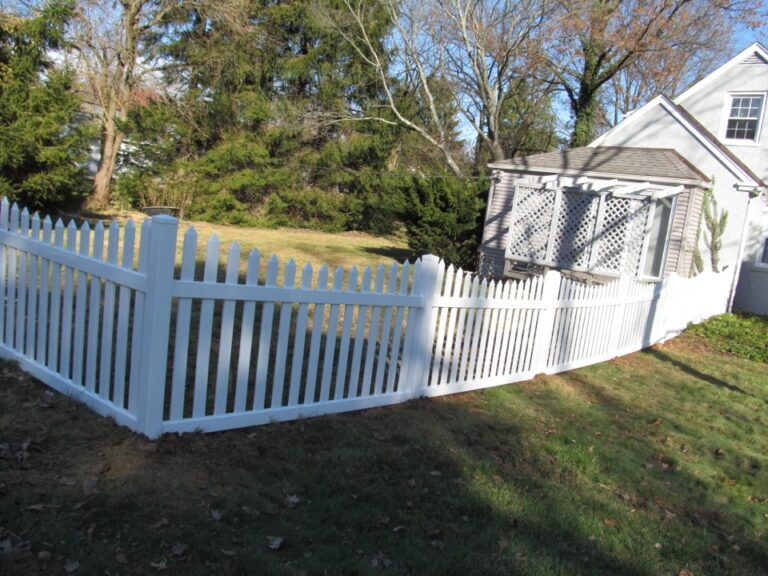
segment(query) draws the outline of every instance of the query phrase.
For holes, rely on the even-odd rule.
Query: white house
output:
[[[712,185],[718,205],[730,213],[719,258],[725,273],[733,276],[735,308],[768,315],[768,203],[765,183],[768,178],[768,127],[764,123],[768,102],[768,51],[760,43],[755,43],[673,100],[661,94],[584,148],[511,159],[491,165],[496,174],[490,191],[481,252],[481,272],[497,277],[554,268],[601,280],[623,274],[654,279],[672,272],[690,276],[697,237],[705,262],[710,261],[699,232],[704,188]]]

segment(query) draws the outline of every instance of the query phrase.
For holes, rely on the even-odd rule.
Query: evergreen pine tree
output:
[[[72,3],[54,0],[47,3],[33,16],[24,19],[0,10],[0,195],[21,201],[24,205],[34,208],[61,204],[80,198],[85,191],[83,165],[85,145],[84,131],[75,124],[80,102],[72,90],[73,74],[69,71],[56,68],[51,62],[50,54],[62,44],[64,26],[72,11]]]

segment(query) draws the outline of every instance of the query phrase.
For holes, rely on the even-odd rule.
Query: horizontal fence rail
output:
[[[194,227],[186,231],[177,268],[177,220],[164,215],[145,220],[138,231],[133,222],[77,226],[32,215],[3,199],[0,212],[0,356],[13,359],[46,384],[87,404],[90,408],[152,438],[166,432],[213,431],[400,403],[412,398],[450,394],[529,379],[538,373],[554,373],[606,360],[638,350],[678,334],[690,323],[726,311],[730,284],[727,274],[705,273],[691,279],[672,276],[657,284],[626,278],[602,285],[589,285],[552,272],[524,280],[490,281],[426,256],[411,264],[330,270],[263,257],[256,249],[244,256],[236,242],[223,252],[215,235],[201,248]]]

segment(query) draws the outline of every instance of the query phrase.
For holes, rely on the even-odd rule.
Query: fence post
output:
[[[422,257],[415,271],[412,294],[423,297],[423,306],[415,310],[411,321],[406,326],[405,357],[405,364],[400,381],[400,390],[409,390],[411,399],[420,396],[420,390],[427,386],[428,371],[432,363],[432,357],[436,315],[434,308],[434,303],[440,292],[443,265],[437,256],[429,254]]]
[[[561,280],[561,274],[555,270],[550,270],[544,275],[541,302],[542,307],[539,314],[535,332],[533,345],[534,347],[531,359],[531,371],[537,373],[546,371],[552,340],[552,335],[555,319],[555,313]]]
[[[616,300],[614,306],[609,343],[614,348],[608,352],[614,356],[620,355],[621,347],[621,336],[623,328],[625,313],[629,297],[630,286],[631,286],[629,277],[625,276],[621,276],[617,281]]]
[[[139,430],[153,440],[161,434],[168,353],[168,348],[172,294],[172,283],[174,274],[178,220],[166,215],[153,216],[149,230],[148,261],[146,270],[147,278],[147,291],[144,303],[140,352],[137,400],[137,417]]]

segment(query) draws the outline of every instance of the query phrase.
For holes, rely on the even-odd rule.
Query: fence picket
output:
[[[288,402],[288,406],[296,406],[299,402],[301,389],[302,371],[305,355],[305,344],[307,325],[309,310],[309,304],[305,303],[301,303],[298,309],[294,341],[289,394]],[[302,269],[301,287],[307,290],[311,289],[313,277],[313,268],[308,262]]]
[[[59,352],[61,301],[61,282],[62,266],[55,260],[52,266],[51,281],[51,295],[50,299],[51,303],[50,323],[48,345],[48,360],[47,367],[54,372],[58,372],[59,360]],[[58,219],[55,224],[54,229],[54,244],[56,248],[62,249],[64,240],[64,228],[62,220]]]
[[[144,326],[144,312],[146,296],[143,292],[137,291],[134,304],[133,328],[131,336],[133,350],[140,348]],[[133,414],[138,409],[139,377],[140,365],[138,360],[142,357],[138,352],[131,355],[128,400],[128,408]],[[145,219],[142,224],[141,229],[137,271],[143,274],[147,274],[149,269],[149,253],[150,249],[149,242],[151,219]]]
[[[15,346],[16,350],[23,353],[23,349],[25,342],[26,314],[27,286],[28,280],[27,275],[28,271],[27,266],[27,253],[23,250],[17,250],[18,266],[18,281],[15,342]],[[28,238],[30,226],[28,209],[24,208],[21,212],[20,217],[20,229],[19,234],[24,238]]]
[[[233,345],[235,309],[235,301],[226,299],[223,304],[219,336],[219,350],[215,388],[214,414],[219,415],[226,413],[229,388],[229,378]],[[232,242],[229,249],[225,280],[226,284],[237,284],[240,261],[240,248],[238,243]]]
[[[366,332],[368,321],[369,306],[360,306],[357,310],[356,326],[351,367],[348,383],[348,392],[347,397],[356,397],[361,395],[360,369],[363,349],[366,339]],[[371,269],[368,265],[363,271],[360,293],[370,293],[370,286],[372,273]]]
[[[405,315],[405,310],[402,306],[397,308],[393,330],[393,340],[391,349],[392,358],[389,367],[385,392],[392,392],[399,391],[399,385],[397,378],[401,373],[398,372],[398,359],[400,355],[402,337],[404,330],[403,323]],[[399,294],[403,295],[407,294],[410,275],[411,265],[407,260],[403,265],[401,270]]]
[[[114,332],[115,322],[116,286],[109,278],[104,278],[103,290],[104,298],[102,313],[101,345],[100,362],[100,374],[98,386],[99,395],[105,399],[111,398],[113,390],[112,383],[112,359],[113,345],[115,338]],[[114,220],[109,227],[107,246],[107,262],[116,267],[118,266],[119,234],[119,224]],[[103,246],[104,225],[99,222],[101,240],[99,245]],[[91,281],[101,284],[100,278],[94,277]],[[102,259],[100,248],[97,258]]]
[[[101,284],[98,278],[93,277],[90,281],[90,290],[87,343],[86,346],[86,361],[85,386],[88,391],[92,392],[96,391],[98,361],[99,326],[99,322],[101,302]],[[103,225],[97,226],[94,232],[93,255],[94,258],[101,259],[102,255],[104,230]]]
[[[189,340],[191,329],[191,320],[192,300],[187,298],[178,300],[177,305],[173,370],[171,386],[170,418],[174,420],[181,419],[184,413],[185,393],[188,374],[189,348]],[[197,248],[197,233],[194,227],[190,226],[185,233],[183,241],[182,254],[182,262],[180,276],[181,280],[193,280],[195,272]]]
[[[10,348],[14,348],[14,338],[15,318],[17,303],[17,265],[18,251],[12,247],[8,247],[7,254],[8,263],[6,302],[6,317],[5,336],[4,341]],[[18,232],[19,211],[18,207],[15,203],[11,206],[10,213],[9,230],[13,232]]]
[[[26,341],[24,346],[23,353],[34,358],[38,326],[37,325],[37,314],[38,306],[37,299],[39,291],[39,267],[40,257],[34,254],[30,253],[29,270],[29,280],[27,284],[27,316]],[[31,220],[31,234],[30,239],[36,242],[40,241],[40,225],[41,223],[39,214],[35,213]]]
[[[252,355],[252,351],[255,311],[255,301],[246,301],[243,307],[243,311],[239,346],[234,408],[234,412],[244,412],[246,408],[248,385]],[[246,276],[246,286],[257,286],[260,267],[260,253],[254,249],[249,252]]]
[[[344,388],[347,372],[348,357],[350,342],[350,335],[355,306],[345,305],[343,313],[344,314],[342,330],[340,341],[340,348],[337,365],[337,370],[334,394],[333,399],[338,400],[344,397],[345,392]],[[348,275],[347,288],[347,292],[356,292],[357,284],[357,267],[352,267]]]
[[[432,361],[431,372],[428,385],[433,387],[438,386],[442,363],[445,362],[444,356],[447,325],[448,321],[449,307],[443,306],[440,310],[437,316],[437,327],[434,354],[432,354]],[[442,287],[441,294],[445,296],[451,295],[453,288],[453,282],[455,278],[455,270],[452,264],[448,268],[444,277],[444,283]]]
[[[127,361],[130,321],[131,290],[121,284],[118,295],[118,310],[115,349],[115,367],[113,401],[120,409],[126,406],[125,387],[127,375]],[[123,246],[121,267],[129,270],[133,268],[135,233],[135,223],[130,219],[126,224],[123,233]]]
[[[8,258],[11,248],[4,243],[0,243],[0,302],[8,302],[7,298],[7,294],[12,283],[11,278],[8,274]],[[0,230],[4,231],[8,231],[9,227],[9,215],[10,207],[7,198],[3,197],[0,207]],[[0,306],[0,343],[5,343],[5,328],[6,306]]]
[[[290,337],[290,329],[292,317],[292,303],[283,301],[280,305],[280,312],[278,328],[278,338],[277,343],[271,402],[269,407],[273,408],[285,405],[283,396],[285,387],[286,373],[286,366],[288,350],[288,344]],[[295,284],[296,264],[292,258],[285,265],[283,287],[286,288],[294,288]]]
[[[64,285],[62,305],[62,323],[61,338],[59,343],[60,347],[60,370],[65,378],[71,379],[71,373],[70,369],[71,365],[73,309],[74,269],[69,266],[64,266]],[[76,252],[77,234],[77,229],[74,221],[71,221],[67,227],[67,239],[66,250],[72,252]]]
[[[83,385],[83,370],[86,330],[87,294],[88,276],[85,271],[81,270],[76,274],[74,322],[74,339],[72,369],[72,380],[78,384]],[[90,248],[91,229],[87,221],[81,225],[79,237],[79,255],[88,256]]]
[[[386,306],[383,312],[383,321],[379,341],[379,357],[377,361],[373,392],[374,395],[381,395],[384,391],[384,377],[387,366],[390,362],[389,351],[389,347],[392,329],[392,321],[394,314],[394,309],[390,306]],[[395,293],[397,284],[397,266],[393,263],[389,269],[389,273],[386,284],[387,288],[387,294],[391,295]]]
[[[211,349],[212,327],[214,314],[215,300],[207,298],[202,300],[200,312],[196,358],[194,393],[193,404],[193,417],[200,417],[207,414],[209,372]],[[204,282],[216,283],[220,248],[219,238],[214,234],[208,241],[205,259]]]
[[[378,333],[380,326],[381,306],[378,305],[370,307],[370,324],[369,324],[362,380],[360,386],[360,396],[371,396],[373,383],[372,381],[375,355],[377,344],[380,340]],[[383,265],[379,265],[377,268],[375,284],[374,290],[376,294],[382,294],[384,283],[385,270]]]
[[[308,365],[306,386],[303,399],[303,404],[310,404],[315,402],[315,395],[317,378],[320,370],[319,363],[320,348],[323,330],[323,323],[325,316],[325,304],[315,304],[312,321],[312,331],[309,356],[307,364]],[[320,268],[318,273],[317,290],[326,290],[328,281],[329,272],[328,267],[324,265]]]
[[[326,337],[320,395],[319,401],[322,403],[330,400],[331,383],[333,374],[333,362],[335,355],[340,308],[340,304],[333,304],[330,308],[328,327],[328,333]],[[343,279],[343,268],[337,267],[334,273],[332,291],[336,293],[342,291]]]
[[[258,354],[257,359],[257,369],[254,400],[254,410],[261,410],[265,409],[266,394],[268,383],[268,375],[270,363],[270,356],[274,310],[275,304],[271,302],[265,302],[262,308],[261,323]],[[277,282],[279,262],[274,254],[267,263],[265,286],[270,287],[276,286]]]
[[[49,301],[49,260],[45,257],[40,257],[40,292],[38,300],[38,327],[37,347],[35,355],[35,360],[39,363],[45,365],[47,356],[47,344],[49,333],[49,311],[48,307]],[[52,221],[47,215],[43,221],[42,242],[46,246],[50,245],[52,233]]]

